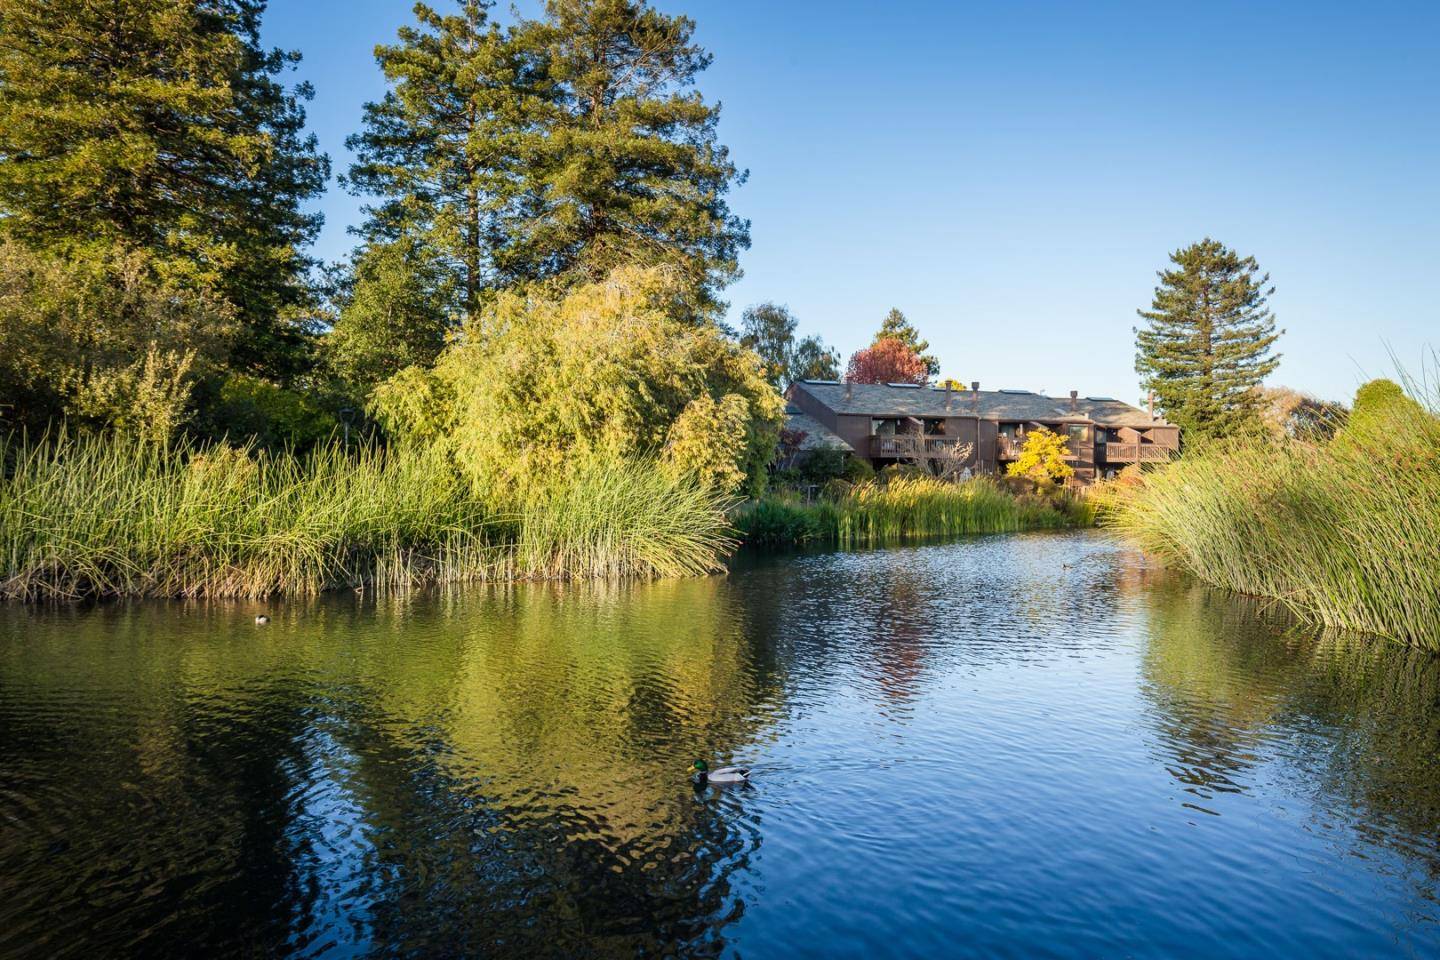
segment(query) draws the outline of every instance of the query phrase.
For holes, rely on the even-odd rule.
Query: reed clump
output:
[[[735,521],[743,542],[754,545],[783,545],[823,543],[844,547],[873,545],[921,538],[1059,528],[1090,525],[1095,516],[1086,500],[1065,490],[1017,493],[986,477],[957,482],[920,476],[899,476],[887,480],[865,481],[809,503],[792,494],[774,494],[736,510]]]
[[[388,586],[509,578],[654,577],[718,569],[732,544],[723,497],[682,483],[642,461],[587,467],[540,490],[522,503],[500,507],[477,495],[439,448],[322,445],[304,456],[220,445],[164,445],[109,435],[59,435],[40,442],[0,440],[4,477],[0,492],[0,598],[29,600],[92,597],[258,597],[366,585]]]
[[[1106,491],[1103,521],[1161,560],[1226,589],[1278,600],[1304,621],[1383,636],[1440,651],[1440,424],[1433,401],[1428,404],[1392,385],[1371,384],[1363,388],[1348,422],[1329,439],[1241,439],[1190,451],[1180,460]]]

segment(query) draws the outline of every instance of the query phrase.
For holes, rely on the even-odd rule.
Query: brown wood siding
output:
[[[856,451],[857,455],[868,458],[870,449],[870,417],[858,415],[837,415],[831,428]]]

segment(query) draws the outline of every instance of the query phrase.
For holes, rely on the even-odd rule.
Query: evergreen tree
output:
[[[305,362],[304,326],[298,318],[309,297],[307,246],[320,226],[320,217],[301,208],[323,188],[329,164],[303,132],[306,85],[288,88],[276,79],[299,55],[262,49],[258,38],[264,0],[8,0],[0,7],[0,235],[71,256],[111,257],[115,249],[142,251],[170,281],[218,293],[239,310],[233,362],[280,377],[295,373]]]
[[[694,21],[654,10],[643,0],[546,0],[546,18],[521,25],[516,40],[542,64],[545,80],[541,122],[523,144],[531,161],[524,171],[533,203],[526,212],[522,239],[513,251],[516,271],[543,276],[571,273],[592,281],[627,263],[670,266],[688,280],[700,309],[717,304],[718,290],[739,276],[738,253],[749,245],[749,224],[730,213],[725,197],[731,186],[744,180],[715,136],[719,110],[690,88],[712,58],[693,41]]]
[[[365,209],[367,220],[359,230],[369,244],[428,250],[452,277],[446,287],[455,300],[437,306],[440,316],[414,319],[431,328],[449,313],[475,315],[483,291],[497,285],[509,223],[525,187],[514,170],[519,161],[526,112],[535,112],[527,97],[526,68],[512,39],[488,19],[489,2],[465,0],[456,14],[443,15],[423,3],[415,5],[416,24],[400,28],[396,44],[378,46],[374,54],[391,88],[379,102],[365,104],[363,130],[346,141],[357,157],[345,181],[356,193],[379,198]]]
[[[1142,375],[1142,386],[1153,393],[1162,412],[1192,436],[1226,436],[1258,425],[1263,401],[1258,388],[1265,377],[1277,368],[1280,357],[1270,351],[1279,335],[1267,299],[1275,291],[1253,257],[1243,257],[1218,242],[1208,238],[1170,255],[1176,268],[1159,272],[1151,310],[1136,311],[1148,324],[1137,332],[1136,371]]]
[[[892,308],[882,322],[881,328],[876,335],[874,343],[886,338],[893,338],[903,343],[924,362],[928,375],[932,377],[938,375],[940,368],[938,359],[926,353],[929,347],[928,341],[921,339],[917,330],[899,309]]]
[[[637,0],[551,0],[543,17],[502,29],[488,18],[489,2],[466,0],[456,14],[442,16],[423,4],[416,6],[417,25],[401,29],[397,43],[377,48],[377,58],[392,87],[383,100],[367,106],[363,130],[349,141],[358,158],[347,181],[358,193],[378,197],[361,232],[370,242],[392,242],[405,235],[439,251],[455,275],[459,312],[473,317],[487,292],[537,280],[593,281],[626,264],[669,266],[688,281],[684,307],[694,314],[709,313],[722,286],[738,275],[738,251],[748,245],[748,225],[730,214],[724,195],[741,177],[714,136],[718,110],[687,89],[711,58],[691,41],[693,22],[656,12]]]

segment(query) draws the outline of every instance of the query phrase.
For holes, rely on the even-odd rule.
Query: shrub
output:
[[[544,287],[502,294],[442,353],[433,371],[406,370],[376,390],[371,409],[392,435],[441,444],[484,496],[516,503],[596,460],[613,462],[657,456],[669,441],[706,455],[702,472],[732,489],[742,485],[754,493],[762,488],[783,419],[783,399],[763,377],[758,356],[728,340],[716,325],[676,319],[676,299],[683,293],[678,280],[662,269],[619,269],[606,281],[557,292]],[[696,407],[677,428],[691,403]]]
[[[1027,433],[1019,457],[1007,467],[1007,475],[1013,477],[1023,477],[1039,483],[1053,483],[1074,477],[1074,469],[1065,459],[1069,454],[1066,437],[1042,427]]]
[[[217,369],[235,329],[234,309],[217,296],[187,288],[170,278],[145,253],[103,246],[76,249],[65,255],[37,252],[19,244],[0,241],[0,400],[0,412],[22,425],[38,428],[62,418],[153,440],[168,438],[189,416],[193,386]]]
[[[253,439],[258,444],[269,447],[288,446],[304,450],[333,435],[339,426],[334,416],[305,394],[243,374],[231,374],[222,384],[214,413],[217,430],[222,430],[235,440]]]

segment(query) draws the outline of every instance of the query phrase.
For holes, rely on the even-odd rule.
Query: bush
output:
[[[371,410],[392,436],[442,444],[480,493],[498,501],[519,502],[596,460],[614,463],[654,456],[670,445],[670,466],[688,467],[686,457],[704,452],[703,478],[729,492],[742,486],[754,493],[762,489],[783,420],[783,399],[764,378],[758,356],[732,342],[714,324],[689,322],[674,317],[679,281],[662,269],[618,269],[608,280],[554,293],[543,287],[498,296],[441,355],[432,372],[411,368],[377,388]]]
[[[225,378],[213,414],[216,421],[215,428],[240,441],[250,439],[263,446],[272,447],[286,446],[304,450],[330,437],[340,428],[336,418],[306,395],[244,374],[235,374]]]
[[[65,255],[37,252],[14,242],[0,242],[0,399],[0,414],[20,425],[41,429],[56,419],[109,428],[151,440],[166,440],[190,417],[192,390],[201,379],[214,373],[225,355],[235,328],[233,308],[216,296],[184,287],[169,277],[144,253],[103,246],[79,249]]]

